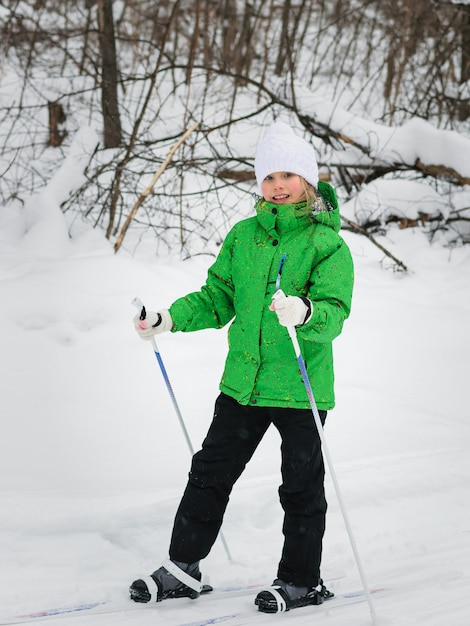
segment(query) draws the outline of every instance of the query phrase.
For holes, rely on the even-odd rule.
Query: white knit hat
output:
[[[290,126],[283,122],[274,122],[258,145],[254,163],[256,179],[260,190],[262,183],[266,176],[274,172],[289,172],[299,175],[316,188],[318,181],[318,167],[314,149],[306,140],[296,135]]]

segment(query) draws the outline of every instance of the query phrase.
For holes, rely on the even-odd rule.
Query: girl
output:
[[[322,422],[334,406],[332,341],[339,335],[350,312],[353,281],[353,266],[349,249],[339,234],[340,220],[336,194],[330,184],[319,181],[314,149],[283,122],[272,125],[256,149],[255,174],[262,196],[255,204],[256,216],[238,222],[229,232],[201,290],[178,299],[167,309],[148,313],[146,319],[133,318],[137,332],[144,340],[164,331],[185,332],[222,327],[231,321],[228,352],[212,422],[201,449],[193,457],[188,483],[175,517],[168,558],[152,575],[132,582],[130,596],[136,603],[175,597],[197,597],[201,590],[199,562],[208,555],[216,539],[232,489],[271,423],[279,432],[282,440],[280,502],[284,511],[284,544],[274,584],[258,594],[254,602],[262,612],[276,612],[310,604],[317,604],[332,596],[320,578],[320,563],[327,505],[324,490],[324,467],[320,441],[287,328],[295,325]],[[279,287],[288,297],[273,301],[272,296]]]

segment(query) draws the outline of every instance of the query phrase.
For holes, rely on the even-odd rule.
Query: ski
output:
[[[17,623],[31,623],[42,618],[50,618],[78,613],[97,614],[136,611],[156,607],[160,608],[168,606],[164,603],[135,603],[129,600],[125,602],[101,601],[90,602],[67,606],[52,608],[14,616],[8,622],[4,621],[0,621],[0,626]],[[210,593],[212,597],[216,595],[218,599],[222,599],[227,596],[234,597],[241,594],[243,595],[262,587],[262,585],[249,585],[243,586],[237,585],[220,588],[216,590],[210,585],[202,585],[201,597]],[[186,600],[184,597],[178,600]]]
[[[237,626],[257,620],[261,623],[273,615],[260,612],[253,606],[254,593],[267,585],[254,585],[242,586],[237,585],[211,590],[208,585],[198,600],[183,599],[167,600],[158,603],[144,604],[125,602],[99,601],[47,609],[0,620],[0,625],[4,626],[50,622],[66,618],[108,614],[145,613],[152,616],[152,622],[172,626],[208,626],[222,623]],[[322,604],[309,607],[302,607],[304,611],[309,608],[317,612],[334,609],[366,601],[364,590],[345,593],[339,593]],[[194,621],[187,621],[186,613],[190,605],[195,617]],[[386,588],[376,588],[369,591],[376,596],[386,592]],[[298,609],[294,609],[288,613],[297,613]]]
[[[271,625],[273,617],[278,620],[285,613],[263,613],[256,610],[252,610],[211,617],[189,622],[174,624],[174,626],[208,626],[225,623],[228,626],[243,626],[258,623],[268,624],[267,619]],[[300,607],[288,612],[290,620],[300,615],[305,617],[305,612],[300,612],[310,609],[312,610],[312,617],[319,612],[327,611],[366,602],[366,596],[364,591],[356,591],[347,593],[336,595],[319,605],[309,605],[305,607]],[[378,588],[369,590],[372,595],[380,595],[386,592],[386,588]]]

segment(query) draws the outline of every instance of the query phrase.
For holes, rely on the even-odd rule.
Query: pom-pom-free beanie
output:
[[[275,172],[289,172],[299,175],[316,188],[318,181],[318,167],[314,149],[306,140],[296,135],[290,126],[283,122],[275,122],[270,127],[258,145],[255,158],[255,173],[258,185],[261,191],[261,184],[266,176]]]

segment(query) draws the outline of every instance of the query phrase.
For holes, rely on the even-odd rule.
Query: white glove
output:
[[[137,314],[133,319],[134,325],[137,332],[140,337],[145,340],[151,340],[154,335],[162,333],[171,330],[173,323],[170,313],[166,308],[157,312],[150,311],[146,313],[145,319],[140,319],[140,314]]]
[[[286,327],[290,327],[302,325],[309,321],[312,314],[312,303],[308,299],[295,296],[288,296],[274,299],[273,300],[269,308],[276,312],[280,324]]]

